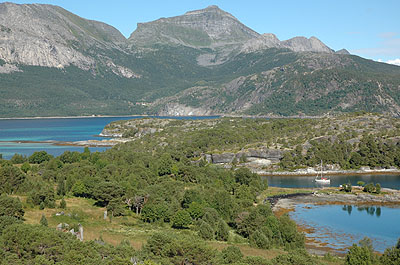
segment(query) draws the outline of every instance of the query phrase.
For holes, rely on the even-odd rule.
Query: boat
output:
[[[321,170],[319,175],[317,172],[317,175],[315,179],[315,182],[321,184],[330,184],[330,178],[326,177],[323,176],[322,170],[323,166],[322,163],[322,159],[321,161]]]

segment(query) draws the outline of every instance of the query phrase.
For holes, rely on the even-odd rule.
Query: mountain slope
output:
[[[400,116],[400,67],[375,62],[350,55],[346,50],[334,51],[316,38],[297,37],[281,41],[273,34],[260,34],[245,26],[233,16],[215,6],[188,12],[180,16],[139,24],[128,40],[116,29],[103,23],[81,18],[57,6],[45,5],[19,5],[3,2],[0,6],[0,117],[111,114],[153,114],[178,115],[235,114],[270,115],[320,115],[326,113],[361,110],[383,112]]]
[[[98,62],[101,61],[105,64],[114,65],[111,59],[106,57],[109,50],[120,49],[118,45],[123,43],[127,40],[118,30],[104,23],[81,18],[57,6],[33,4],[34,5],[19,5],[11,3],[0,4],[0,59],[9,63],[38,66],[63,68],[70,65],[74,65],[85,70],[93,70]],[[122,68],[114,66],[115,70],[119,74],[123,74]],[[124,71],[129,72],[128,68]]]
[[[141,45],[148,46],[156,43],[160,44],[170,44],[183,45],[191,47],[213,47],[225,46],[228,44],[238,44],[253,38],[257,38],[259,34],[242,24],[234,17],[230,14],[220,9],[216,6],[211,6],[201,10],[192,11],[180,16],[168,18],[164,18],[148,23],[139,23],[137,28],[130,36],[129,41],[137,45]]]

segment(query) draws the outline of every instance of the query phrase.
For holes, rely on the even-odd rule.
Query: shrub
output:
[[[216,236],[215,238],[220,241],[228,241],[229,235],[229,229],[227,224],[221,219],[218,223],[216,228],[215,235]]]
[[[206,240],[210,240],[214,239],[214,233],[215,233],[212,227],[207,223],[203,221],[199,221],[202,223],[199,225],[198,232],[199,236],[204,239]]]
[[[271,247],[271,243],[267,236],[259,230],[257,230],[251,234],[249,238],[250,244],[253,247],[255,247],[263,249],[268,249]]]
[[[369,193],[373,193],[375,191],[375,187],[373,183],[369,183],[365,185],[363,191]]]
[[[224,262],[224,263],[229,264],[240,262],[243,257],[243,255],[239,248],[235,246],[228,246],[228,247],[223,249],[221,253],[222,254],[222,258]]]
[[[7,216],[14,217],[18,219],[22,219],[24,215],[24,212],[21,201],[17,198],[10,197],[3,195],[1,196],[0,197],[0,216]]]
[[[34,152],[28,159],[29,163],[34,164],[40,164],[46,161],[48,161],[54,156],[49,155],[46,151],[40,151],[38,152]]]
[[[62,209],[66,209],[67,207],[67,206],[66,202],[63,197],[60,203],[60,208]]]
[[[40,224],[43,226],[47,226],[46,227],[48,226],[48,222],[44,214],[42,214],[42,216],[40,220]]]
[[[373,257],[371,251],[366,247],[362,247],[358,246],[354,243],[353,245],[349,250],[345,258],[345,264],[348,265],[370,265],[374,264],[373,261]]]
[[[174,228],[181,229],[188,228],[188,227],[192,222],[192,220],[190,214],[185,210],[179,210],[174,216],[172,220],[172,227]]]

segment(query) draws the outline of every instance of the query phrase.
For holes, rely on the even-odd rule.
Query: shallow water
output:
[[[321,185],[314,182],[315,176],[264,176],[268,181],[268,185],[272,187],[295,188],[303,188],[326,187],[337,187],[342,184],[350,182],[353,185],[357,185],[357,181],[363,181],[366,183],[374,182],[372,183],[380,183],[382,187],[396,189],[400,189],[400,175],[394,175],[372,174],[370,175],[344,175],[330,176],[331,183],[327,185]]]
[[[375,250],[382,252],[387,248],[395,245],[400,235],[400,206],[397,208],[393,208],[381,206],[365,206],[339,205],[310,205],[300,204],[295,206],[295,211],[290,213],[291,218],[298,224],[307,230],[306,235],[326,247],[332,248],[344,253],[344,249],[349,247],[354,243],[358,243],[362,238],[366,236],[372,239]]]
[[[53,155],[58,156],[67,150],[74,151],[83,151],[83,147],[69,146],[56,146],[49,143],[24,143],[10,142],[13,141],[66,141],[68,142],[101,139],[97,137],[105,126],[112,121],[134,119],[143,117],[139,116],[125,117],[99,117],[77,118],[32,119],[20,119],[0,120],[0,153],[5,159],[9,159],[16,153],[28,156],[34,152],[44,150]],[[217,116],[203,117],[192,116],[188,117],[157,117],[160,118],[189,119],[200,119],[217,118]],[[92,147],[90,151],[104,151],[109,147]]]

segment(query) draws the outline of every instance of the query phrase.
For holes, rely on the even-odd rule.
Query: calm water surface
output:
[[[108,117],[74,118],[62,119],[64,118],[48,119],[22,119],[0,120],[0,152],[5,159],[9,159],[16,153],[29,156],[36,151],[44,150],[53,155],[58,156],[67,150],[74,151],[83,151],[83,147],[65,146],[56,146],[49,143],[16,143],[10,141],[77,141],[101,139],[95,136],[100,134],[105,125],[113,121],[120,120],[125,120],[137,118],[143,118],[140,116],[128,117]],[[189,119],[200,119],[217,118],[217,116],[203,117],[192,116],[190,117],[157,117],[160,118]],[[93,151],[104,151],[108,147],[89,148]]]
[[[366,183],[372,182],[375,183],[380,183],[382,187],[396,189],[400,189],[400,175],[380,175],[346,175],[330,176],[331,182],[328,186],[337,187],[342,184],[350,182],[353,185],[357,185],[357,181],[363,181]],[[268,185],[273,187],[296,188],[304,188],[321,187],[321,185],[314,182],[315,176],[265,176],[268,181]]]
[[[372,239],[375,250],[382,252],[387,248],[395,245],[400,235],[400,208],[393,208],[378,206],[365,206],[339,205],[308,205],[300,204],[296,206],[295,211],[290,213],[291,218],[298,224],[306,228],[311,228],[312,232],[307,232],[305,236],[314,238],[318,242],[324,244],[328,247],[336,249],[340,252],[347,252],[343,249],[350,247],[354,243],[358,243],[363,237],[367,236]]]

